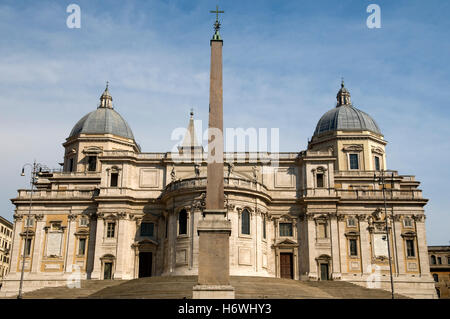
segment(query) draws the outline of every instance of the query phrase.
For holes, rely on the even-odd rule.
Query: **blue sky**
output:
[[[223,10],[221,34],[224,40],[224,127],[280,128],[280,150],[296,152],[305,149],[320,116],[335,105],[335,97],[342,75],[356,106],[374,117],[389,143],[387,147],[388,168],[398,170],[400,174],[413,175],[420,181],[424,196],[430,200],[426,207],[428,245],[450,244],[450,197],[446,191],[449,179],[450,136],[449,21],[450,1],[274,1],[218,1]],[[207,123],[209,84],[209,44],[214,16],[208,12],[216,7],[217,1],[37,1],[1,0],[0,6],[0,126],[2,157],[0,189],[0,215],[12,220],[13,206],[8,199],[15,197],[18,189],[27,187],[28,178],[19,177],[22,164],[35,160],[56,168],[63,159],[62,145],[74,124],[85,114],[94,109],[108,79],[115,108],[130,123],[137,141],[145,152],[169,151],[175,142],[170,139],[173,128],[187,126],[190,107],[194,108],[197,118]],[[381,6],[381,29],[370,29],[366,27],[367,7],[371,2]],[[81,7],[81,29],[68,29],[66,7],[73,2]]]

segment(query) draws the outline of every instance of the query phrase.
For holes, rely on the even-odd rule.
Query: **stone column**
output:
[[[423,214],[414,216],[415,223],[417,236],[416,235],[417,251],[420,268],[420,272],[421,276],[426,277],[430,277],[430,269],[429,262],[428,249],[426,240],[425,221],[424,223],[425,217]]]
[[[393,254],[393,257],[398,257],[393,259],[397,261],[395,264],[396,266],[395,272],[397,276],[405,276],[406,274],[406,270],[404,246],[404,240],[402,236],[401,235],[402,225],[402,221],[396,216],[400,216],[396,214],[393,223],[395,223],[395,246],[396,244],[395,250],[396,254]],[[393,231],[391,235],[394,235]]]
[[[35,231],[34,246],[32,259],[31,272],[34,273],[40,272],[40,266],[42,258],[43,237],[43,233],[45,222],[43,222],[43,217],[45,217],[41,214],[36,214],[35,217],[36,226]]]
[[[332,263],[332,270],[331,279],[340,279],[341,277],[339,259],[340,249],[339,245],[340,241],[339,234],[340,236],[339,227],[339,222],[343,217],[342,215],[336,216],[338,215],[331,215],[330,222],[331,251]]]
[[[317,266],[316,259],[316,248],[315,250],[316,242],[316,231],[315,222],[313,218],[313,215],[307,215],[307,223],[308,239],[309,263],[308,278],[311,280],[317,280],[318,278]]]
[[[95,250],[93,265],[94,265],[91,277],[93,279],[102,279],[101,268],[102,267],[100,258],[102,253],[101,248],[103,242],[104,232],[104,220],[102,214],[98,214],[97,219],[96,231]]]
[[[23,245],[20,234],[22,231],[24,220],[22,216],[20,215],[14,215],[15,220],[14,227],[14,231],[12,241],[12,248],[10,258],[11,262],[10,263],[10,274],[13,274],[18,273],[18,262],[19,262],[21,258],[20,257],[21,245]],[[20,268],[19,271],[20,273]]]
[[[124,279],[123,277],[126,270],[126,264],[125,260],[127,256],[125,252],[125,246],[129,247],[127,239],[127,224],[125,220],[126,214],[124,213],[118,213],[117,225],[118,229],[117,236],[117,246],[116,261],[114,275],[114,279]]]
[[[65,272],[70,272],[70,273],[75,271],[75,268],[72,268],[75,261],[75,249],[77,238],[75,237],[76,227],[77,220],[75,215],[71,214],[68,217],[68,224],[69,222],[68,228],[67,239],[68,243],[65,248],[67,247],[66,256]]]
[[[359,223],[360,242],[361,262],[362,273],[366,275],[370,275],[368,266],[372,264],[371,259],[371,254],[370,241],[368,227],[367,217],[362,215],[358,215]]]

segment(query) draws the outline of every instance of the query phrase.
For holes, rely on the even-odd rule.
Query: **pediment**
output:
[[[92,147],[88,147],[83,150],[83,153],[88,154],[98,154],[102,152],[102,149],[98,147],[94,146],[90,146]]]
[[[341,149],[345,152],[358,152],[363,151],[363,146],[361,145],[354,144],[356,145],[348,145],[342,148],[344,149]]]
[[[280,241],[273,246],[277,247],[284,246],[295,247],[293,246],[297,247],[298,245],[298,243],[290,239],[287,238]]]

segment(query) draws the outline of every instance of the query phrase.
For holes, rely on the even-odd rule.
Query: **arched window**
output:
[[[187,235],[187,211],[184,209],[179,212],[179,235]]]
[[[434,265],[436,264],[436,258],[433,254],[431,257],[431,264]]]
[[[250,214],[248,210],[246,209],[244,209],[241,216],[241,233],[244,234],[250,235]]]

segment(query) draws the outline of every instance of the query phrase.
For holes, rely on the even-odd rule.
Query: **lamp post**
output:
[[[34,161],[33,164],[26,163],[28,164],[23,165],[22,169],[21,176],[25,176],[25,167],[30,166],[32,170],[31,173],[30,184],[31,188],[30,199],[29,211],[27,217],[24,228],[25,230],[25,240],[23,252],[22,257],[22,265],[20,282],[19,291],[17,299],[22,299],[22,292],[24,275],[24,271],[26,255],[28,249],[32,250],[31,249],[31,244],[30,247],[27,247],[28,243],[28,225],[30,218],[31,214],[33,194],[34,188],[34,184],[36,181],[36,177],[42,170],[45,166]]]
[[[394,299],[394,287],[392,269],[391,253],[390,248],[389,232],[388,221],[387,209],[386,198],[386,180],[388,176],[384,175],[385,171],[381,169],[381,174],[377,177],[375,172],[374,175],[374,181],[379,183],[379,185],[382,185],[382,191],[384,203],[385,219],[385,224],[386,236],[388,251],[389,267],[390,273],[391,295],[392,299]],[[393,173],[392,173],[390,182],[392,187],[393,183]]]

